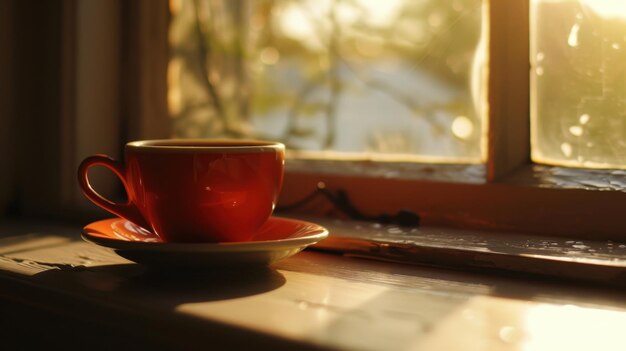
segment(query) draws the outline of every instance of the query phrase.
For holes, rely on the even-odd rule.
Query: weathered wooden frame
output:
[[[569,236],[585,238],[626,240],[626,221],[623,217],[626,191],[603,191],[582,186],[576,189],[565,189],[555,185],[546,186],[539,178],[530,160],[529,95],[529,0],[491,0],[484,8],[489,19],[488,108],[488,123],[485,168],[480,180],[466,178],[463,172],[453,176],[449,166],[424,165],[410,176],[401,174],[387,177],[368,173],[345,173],[332,166],[326,171],[320,172],[314,161],[299,161],[299,167],[288,166],[280,204],[289,204],[300,200],[315,190],[318,183],[323,181],[329,190],[345,190],[356,207],[369,214],[391,213],[403,208],[418,212],[426,225],[439,225]],[[156,1],[144,0],[119,4],[127,17],[122,16],[121,68],[101,62],[100,69],[120,75],[121,92],[118,98],[120,115],[115,117],[123,133],[98,130],[104,144],[99,145],[98,152],[111,152],[119,156],[125,140],[168,137],[169,119],[166,104],[167,83],[166,76],[168,55],[167,40],[168,17],[166,0]],[[84,154],[92,151],[82,150],[76,138],[86,131],[78,125],[75,107],[76,85],[75,68],[78,64],[72,35],[76,32],[75,1],[67,0],[63,16],[69,16],[63,28],[64,35],[69,37],[61,51],[63,76],[73,78],[62,86],[63,125],[61,141],[62,168],[55,177],[63,194],[63,201],[45,201],[46,206],[32,213],[68,213],[82,207],[84,215],[90,213],[83,205],[87,202],[77,190],[73,173],[76,165]],[[319,204],[302,210],[308,214],[326,214],[331,212],[326,205]],[[378,167],[395,168],[393,162]],[[302,166],[302,162],[311,162],[312,167]],[[50,209],[51,202],[58,205],[54,211]],[[55,173],[50,169],[41,172]]]
[[[389,213],[404,209],[416,211],[421,215],[425,224],[454,226],[600,239],[626,240],[626,220],[623,216],[626,205],[626,192],[591,189],[581,185],[575,189],[565,189],[553,184],[545,184],[530,160],[529,27],[529,0],[492,0],[487,5],[486,11],[489,19],[488,107],[488,124],[485,180],[483,184],[469,183],[432,180],[432,174],[424,179],[393,179],[332,173],[314,174],[301,170],[287,173],[281,203],[292,203],[305,197],[322,181],[330,191],[340,189],[346,191],[354,204],[366,213]],[[329,208],[319,208],[318,212],[328,212]]]

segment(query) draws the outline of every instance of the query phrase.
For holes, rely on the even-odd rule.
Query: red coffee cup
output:
[[[272,214],[282,185],[284,166],[284,145],[276,142],[231,140],[152,140],[131,142],[125,145],[126,166],[105,155],[90,156],[81,163],[78,170],[78,180],[83,192],[93,203],[114,214],[124,218],[153,232],[168,242],[226,242],[250,240],[256,231]],[[104,198],[93,189],[88,180],[88,169],[93,166],[103,166],[113,171],[121,180],[128,195],[128,203],[115,203]]]

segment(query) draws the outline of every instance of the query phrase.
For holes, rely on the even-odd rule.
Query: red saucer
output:
[[[190,265],[213,266],[225,266],[269,264],[297,253],[307,247],[327,237],[329,233],[325,228],[313,223],[292,219],[276,217],[271,217],[255,234],[252,241],[242,242],[198,243],[165,243],[156,235],[122,218],[115,218],[94,222],[83,228],[82,236],[85,240],[114,250],[121,256],[135,262],[151,265],[186,266]]]

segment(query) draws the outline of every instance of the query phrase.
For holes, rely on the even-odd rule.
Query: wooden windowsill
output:
[[[287,173],[304,173],[350,177],[362,177],[381,180],[390,179],[465,184],[487,184],[487,172],[485,164],[426,163],[396,162],[356,161],[304,159],[289,158],[286,164]],[[569,190],[574,189],[578,190],[626,192],[626,170],[620,169],[597,169],[564,167],[536,164],[526,164],[509,173],[501,179],[491,183],[506,184],[525,187]]]
[[[459,270],[501,273],[512,275],[531,275],[564,281],[568,280],[619,287],[626,287],[626,242],[617,242],[609,240],[585,240],[578,238],[532,235],[510,232],[487,231],[427,226],[414,228],[368,222],[322,218],[309,218],[329,229],[330,237],[313,247],[317,249],[358,257],[418,265],[445,267]]]
[[[340,175],[346,177],[364,177],[374,179],[393,179],[473,184],[482,184],[486,182],[486,170],[483,164],[424,163],[398,162],[355,161],[333,160],[299,159],[289,158],[286,163],[286,173],[308,173],[324,175]]]
[[[556,335],[562,345],[604,345],[623,350],[626,344],[619,332],[626,321],[626,301],[619,289],[529,277],[511,277],[506,274],[485,274],[480,271],[468,272],[369,260],[311,251],[304,252],[267,268],[250,271],[174,272],[153,270],[128,262],[110,251],[82,241],[79,237],[79,225],[29,228],[28,221],[0,225],[0,301],[11,308],[3,310],[2,323],[10,327],[2,338],[5,343],[68,345],[96,343],[100,345],[156,345],[167,348],[206,347],[297,349],[463,349],[470,345],[480,345],[491,349],[516,350],[532,341],[536,345],[554,345]],[[389,233],[389,228],[369,227],[369,234]],[[14,321],[30,321],[27,329]],[[348,223],[335,223],[336,228],[347,227]]]
[[[404,208],[420,214],[425,225],[521,233],[533,235],[543,235],[595,240],[626,241],[625,223],[622,209],[626,199],[626,189],[623,170],[592,170],[555,167],[527,164],[520,167],[498,180],[488,180],[485,166],[479,165],[382,164],[364,162],[356,163],[346,163],[327,161],[299,161],[289,160],[279,205],[283,206],[297,203],[311,194],[321,182],[331,192],[344,191],[349,197],[352,204],[364,213],[371,215],[396,212]],[[323,216],[338,211],[320,200],[310,206],[303,206],[298,211],[303,215]]]
[[[619,192],[626,193],[626,170],[620,169],[595,169],[563,167],[540,165],[536,164],[523,167],[515,172],[504,178],[502,182],[520,186],[548,188],[553,189],[570,189],[594,191],[598,191]]]

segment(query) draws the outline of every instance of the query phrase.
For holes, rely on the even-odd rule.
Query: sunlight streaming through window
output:
[[[484,6],[481,0],[425,1],[332,0],[274,1],[252,0],[225,1],[221,0],[171,0],[172,20],[170,34],[172,53],[169,72],[169,101],[175,137],[244,137],[282,140],[292,150],[316,157],[340,154],[379,159],[391,154],[396,159],[454,162],[482,162],[481,142],[484,132],[484,76],[486,61],[486,31],[482,25]]]

